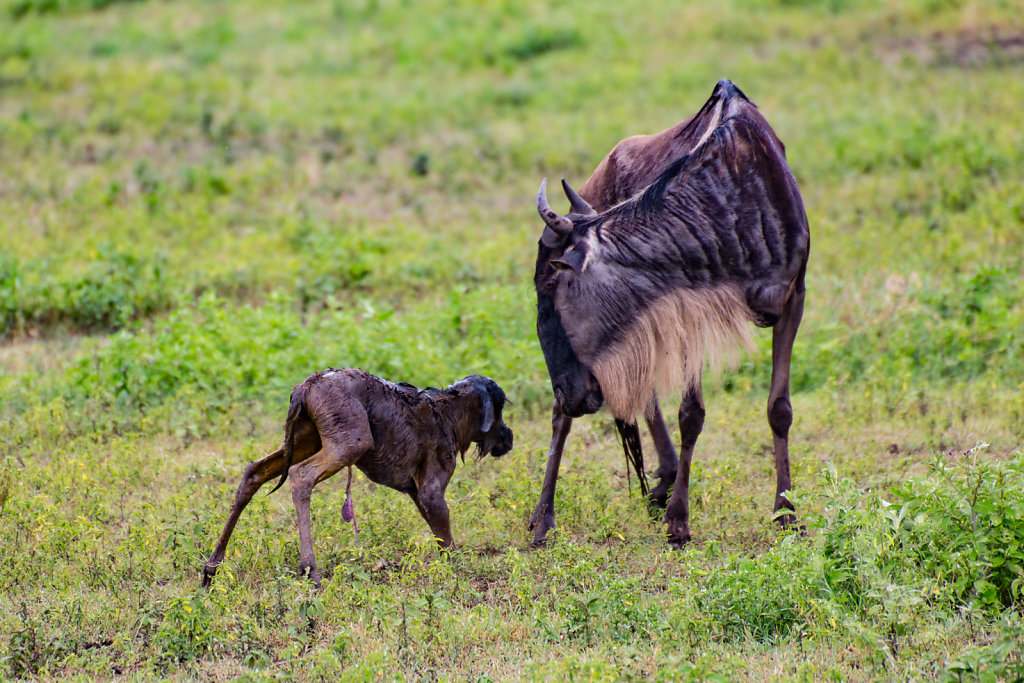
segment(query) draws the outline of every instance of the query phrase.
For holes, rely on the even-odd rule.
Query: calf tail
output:
[[[638,479],[641,492],[644,497],[649,495],[649,487],[644,467],[643,452],[637,422],[631,424],[621,419],[616,419],[615,424],[622,440],[623,449],[627,465],[627,479],[629,467],[632,468]]]
[[[280,481],[270,492],[271,494],[280,488],[286,481],[293,457],[295,434],[295,424],[302,415],[305,402],[306,394],[304,385],[300,385],[293,390],[291,397],[285,425],[285,465]]]

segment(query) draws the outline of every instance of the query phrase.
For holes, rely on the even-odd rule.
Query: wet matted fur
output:
[[[513,435],[501,417],[506,398],[502,389],[492,379],[474,374],[445,389],[418,389],[410,384],[390,382],[357,369],[327,370],[313,374],[293,389],[286,422],[284,443],[278,450],[246,466],[230,513],[215,547],[203,569],[202,586],[210,586],[238,518],[259,487],[274,478],[289,479],[300,539],[300,570],[319,586],[320,576],[314,559],[310,518],[310,496],[315,485],[348,466],[360,469],[370,480],[409,495],[442,547],[454,545],[444,493],[456,466],[457,457],[476,443],[479,455],[502,456],[512,448]],[[349,499],[342,511],[346,519],[353,509]]]

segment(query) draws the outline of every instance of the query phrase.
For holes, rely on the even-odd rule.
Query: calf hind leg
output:
[[[300,574],[306,575],[320,588],[321,576],[317,568],[313,548],[310,514],[311,493],[315,485],[346,467],[354,464],[364,455],[373,449],[373,440],[367,415],[361,405],[347,406],[332,406],[330,425],[326,428],[318,423],[323,448],[312,457],[291,467],[289,474],[293,503],[296,509],[298,530],[300,539]]]
[[[244,470],[242,479],[236,492],[235,499],[221,534],[203,569],[201,587],[209,587],[215,574],[224,557],[227,545],[239,517],[254,495],[263,484],[283,474],[285,462],[284,449],[281,448],[259,460],[248,464]]]

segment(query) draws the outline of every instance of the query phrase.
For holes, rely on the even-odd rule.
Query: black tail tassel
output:
[[[616,418],[615,424],[621,438],[627,466],[627,480],[630,467],[638,478],[641,493],[644,497],[648,497],[649,491],[648,482],[644,467],[644,460],[638,425],[636,423],[630,424]]]

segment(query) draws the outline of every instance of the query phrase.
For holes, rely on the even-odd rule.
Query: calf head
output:
[[[559,215],[549,206],[546,197],[546,180],[542,183],[537,199],[538,210],[546,225],[539,243],[535,274],[535,283],[538,305],[537,332],[551,380],[554,394],[561,412],[571,418],[597,412],[604,402],[601,388],[588,363],[580,358],[570,341],[562,322],[562,313],[556,308],[556,293],[568,276],[567,272],[582,268],[582,251],[569,249],[574,230],[597,214],[563,179],[563,188],[571,204],[571,212],[566,216]]]
[[[479,424],[471,441],[476,444],[478,459],[490,455],[496,457],[502,456],[511,450],[513,442],[513,432],[502,420],[502,411],[506,401],[506,394],[495,381],[487,377],[479,375],[471,375],[456,384],[454,388],[459,391],[471,391],[479,398],[480,404]]]

